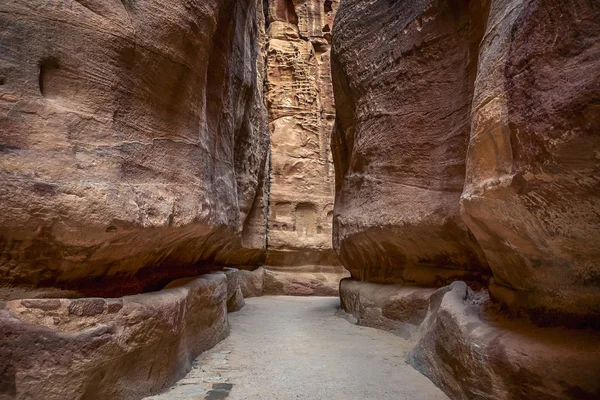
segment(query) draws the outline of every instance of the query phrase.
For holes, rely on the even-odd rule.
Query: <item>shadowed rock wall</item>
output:
[[[334,246],[356,280],[437,285],[459,278],[486,283],[488,274],[492,274],[491,296],[514,312],[525,311],[542,321],[553,323],[594,323],[600,320],[599,247],[600,184],[598,179],[599,79],[596,73],[600,60],[600,7],[596,2],[520,1],[499,0],[484,2],[452,1],[362,2],[349,0],[340,7],[334,28],[332,65],[337,108],[336,130],[332,142],[336,171],[336,199],[334,223]]]
[[[202,352],[212,347],[227,336],[229,329],[227,320],[228,280],[224,273],[219,273],[173,282],[163,291],[111,299],[93,298],[71,300],[67,299],[29,299],[0,302],[0,333],[4,339],[0,342],[0,399],[136,399],[166,389],[188,372],[194,359]]]
[[[336,129],[332,143],[336,172],[336,198],[333,241],[343,263],[357,279],[383,283],[390,282],[438,285],[457,279],[479,280],[488,273],[487,264],[476,241],[460,218],[460,198],[464,182],[473,76],[477,59],[471,55],[471,42],[481,37],[481,30],[471,25],[468,2],[421,2],[349,1],[340,8],[334,29],[332,67],[337,108]]]
[[[106,0],[8,1],[0,5],[2,56],[0,65],[0,278],[3,284],[100,288],[103,283],[118,282],[131,286],[130,292],[146,291],[154,273],[173,277],[200,273],[197,263],[209,261],[232,264],[260,262],[264,256],[266,196],[264,192],[268,135],[262,92],[263,58],[258,56],[258,36],[262,21],[262,2],[223,0],[193,1],[110,1]]]
[[[337,114],[332,143],[336,177],[336,195],[333,236],[334,247],[353,278],[341,282],[342,307],[360,324],[386,329],[418,341],[407,360],[454,399],[588,399],[600,397],[598,330],[600,326],[600,184],[599,141],[600,121],[600,4],[594,1],[516,0],[413,0],[407,1],[345,0],[338,9],[332,42],[332,70]],[[433,294],[431,287],[445,286]]]

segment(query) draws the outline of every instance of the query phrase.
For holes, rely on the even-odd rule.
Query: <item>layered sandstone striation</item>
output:
[[[11,0],[0,3],[1,48],[0,73],[0,338],[0,399],[135,399],[166,389],[189,370],[193,359],[228,335],[227,312],[243,308],[242,274],[233,269],[209,275],[197,276],[229,265],[262,263],[265,256],[266,242],[268,131],[267,114],[263,99],[264,65],[259,39],[264,26],[262,0],[156,1],[61,0],[24,2]]]
[[[482,4],[463,1],[413,1],[391,4],[379,1],[368,3],[349,0],[339,11],[333,41],[333,67],[337,109],[337,126],[333,143],[337,183],[334,243],[343,262],[357,279],[384,282],[438,284],[458,277],[483,282],[491,272],[491,296],[514,311],[524,310],[539,318],[597,321],[600,316],[599,258],[600,192],[598,177],[598,105],[600,93],[596,71],[599,62],[600,8],[585,0],[569,5],[558,2],[496,0]]]
[[[593,398],[600,396],[598,329],[600,325],[600,235],[600,185],[599,176],[600,78],[596,72],[600,64],[600,8],[597,3],[583,0],[574,2],[497,0],[482,2],[439,0],[397,2],[345,0],[338,9],[332,42],[332,70],[337,114],[332,146],[336,177],[336,197],[333,234],[334,247],[354,279],[341,282],[342,307],[360,323],[390,330],[419,341],[408,360],[454,399]],[[461,281],[432,294],[431,287],[442,287],[458,279],[480,292],[474,293]]]
[[[262,25],[262,2],[250,0],[169,1],[11,1],[0,4],[0,18],[3,55],[0,65],[0,274],[3,285],[56,286],[78,290],[88,295],[113,296],[158,289],[174,277],[196,275],[204,270],[198,263],[209,262],[236,264],[261,262],[265,250],[266,176],[268,141],[266,112],[263,102],[263,57],[259,57],[258,38]]]
[[[292,265],[329,265],[338,264],[331,242],[331,222],[333,211],[333,164],[329,148],[329,143],[335,115],[330,70],[330,39],[333,20],[339,1],[293,0],[274,0],[266,3],[267,23],[265,100],[269,114],[271,152],[270,165],[270,175],[267,264],[279,266]]]
[[[345,270],[340,265],[331,243],[334,194],[334,172],[330,146],[330,141],[335,115],[330,68],[330,50],[331,30],[339,1],[295,0],[273,0],[265,3],[266,21],[266,41],[264,49],[266,67],[265,100],[269,115],[270,135],[270,166],[269,175],[268,248],[266,261],[265,294],[311,295],[337,295],[339,280],[345,276]]]
[[[477,293],[470,290],[464,282],[455,282],[451,285],[440,289],[430,297],[429,310],[419,329],[417,346],[407,355],[408,362],[428,377],[453,399],[471,400],[522,399],[591,399],[600,397],[600,342],[596,331],[561,328],[543,328],[533,325],[529,321],[512,319],[496,312],[486,292]]]
[[[600,45],[600,3],[591,1],[541,1],[525,2],[504,0],[491,2],[485,36],[480,44],[478,73],[473,96],[466,182],[461,201],[464,219],[483,249],[493,274],[490,294],[512,310],[524,310],[546,323],[572,319],[580,323],[593,323],[600,328],[600,135]]]
[[[464,183],[471,97],[476,60],[470,53],[472,44],[481,34],[470,22],[467,2],[418,2],[348,1],[339,10],[334,29],[332,66],[337,109],[336,129],[332,143],[336,172],[336,197],[334,245],[344,266],[350,270],[354,278],[375,282],[438,285],[457,279],[480,280],[488,274],[487,263],[479,246],[460,216],[460,198]]]

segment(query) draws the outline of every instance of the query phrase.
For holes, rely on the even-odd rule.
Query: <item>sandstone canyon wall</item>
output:
[[[0,3],[0,297],[0,399],[135,399],[164,389],[187,372],[193,359],[228,334],[227,312],[243,307],[241,275],[234,270],[197,277],[226,265],[263,263],[266,247],[268,127],[263,97],[264,63],[259,46],[265,22],[262,1],[248,0],[159,1],[155,0],[88,0],[30,1],[8,0]]]
[[[271,139],[270,182],[267,265],[338,264],[331,245],[331,222],[333,210],[333,164],[329,148],[329,144],[335,116],[330,71],[330,32],[339,1],[295,0],[279,0],[266,2],[267,14],[266,72],[265,99],[269,115]]]
[[[267,230],[267,248],[264,288],[267,294],[320,295],[337,295],[339,282],[347,273],[340,264],[331,244],[334,192],[334,170],[330,147],[330,139],[335,117],[335,110],[330,70],[330,50],[331,30],[339,1],[301,0],[271,0],[265,2],[266,24],[266,37],[264,49],[266,67],[265,100],[269,115],[270,135],[269,202]]]
[[[160,2],[150,1],[63,0],[59,1],[3,1],[0,6],[2,53],[0,64],[0,277],[4,284],[34,286],[57,286],[102,293],[118,285],[123,293],[154,289],[160,276],[190,275],[190,271],[176,272],[205,261],[234,264],[259,262],[265,253],[265,176],[268,136],[262,90],[264,66],[258,50],[258,37],[262,24],[262,2],[221,0]]]
[[[510,0],[469,1],[463,0],[357,1],[345,0],[338,10],[332,38],[332,69],[337,115],[332,145],[336,177],[336,194],[333,242],[343,264],[351,271],[353,279],[341,282],[342,307],[356,316],[359,323],[380,327],[420,340],[408,360],[455,399],[597,398],[600,394],[600,347],[597,340],[600,323],[600,234],[600,165],[598,161],[600,121],[600,45],[600,5],[596,1]],[[474,291],[457,282],[431,293],[431,289],[449,284],[456,280],[466,281]]]

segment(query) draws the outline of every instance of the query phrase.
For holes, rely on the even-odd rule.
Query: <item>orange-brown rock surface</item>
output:
[[[96,298],[74,299],[24,299],[0,303],[0,399],[39,399],[52,400],[75,399],[115,399],[132,400],[166,389],[190,370],[192,361],[202,352],[210,348],[227,336],[229,329],[227,318],[228,283],[225,274],[218,273],[172,282],[163,291],[109,299]]]
[[[600,218],[599,143],[600,116],[600,5],[594,1],[492,0],[483,2],[436,0],[395,2],[346,0],[338,8],[332,42],[332,70],[337,114],[332,146],[336,172],[336,197],[334,221],[334,246],[354,279],[341,282],[342,305],[360,323],[400,332],[419,341],[409,360],[454,399],[583,399],[600,397],[598,330],[600,326]],[[433,294],[410,286],[441,286],[462,279],[480,292],[474,294],[460,281]],[[562,327],[543,328],[539,325],[567,325],[570,329]]]
[[[600,4],[595,1],[540,1],[526,2],[505,0],[491,2],[485,36],[480,44],[478,73],[474,91],[466,180],[462,201],[464,219],[482,247],[493,273],[491,296],[513,310],[525,310],[549,324],[562,320],[600,325],[600,135]]]
[[[348,1],[340,7],[334,28],[332,66],[337,109],[336,129],[332,143],[336,172],[336,192],[334,244],[343,264],[359,280],[437,285],[459,278],[475,280],[487,273],[487,264],[477,243],[460,217],[460,199],[464,182],[471,96],[476,60],[471,53],[471,43],[481,33],[470,25],[467,2],[370,2]]]
[[[59,285],[109,295],[116,286],[125,293],[151,289],[161,275],[169,277],[198,274],[197,262],[208,261],[233,264],[258,262],[264,255],[265,172],[268,138],[262,88],[264,65],[257,45],[263,2],[223,0],[193,1],[108,1],[104,0],[8,1],[0,3],[2,55],[0,67],[0,279],[4,285]]]
[[[581,1],[568,5],[562,2],[497,0],[482,4],[464,1],[444,1],[388,3],[375,1],[364,16],[365,2],[349,1],[339,10],[333,41],[333,65],[337,110],[337,128],[333,141],[337,180],[334,242],[343,262],[358,280],[436,284],[463,275],[466,280],[486,275],[488,264],[492,275],[491,295],[512,310],[525,310],[537,317],[548,315],[548,322],[579,320],[598,321],[600,306],[599,264],[600,188],[598,178],[599,81],[596,71],[600,60],[600,9],[595,2]]]
[[[335,113],[330,72],[330,33],[334,17],[339,1],[324,2],[315,0],[275,0],[267,2],[267,37],[265,49],[266,69],[265,99],[269,115],[271,143],[267,265],[285,265],[338,264],[331,243],[331,221],[333,209],[333,166],[329,146]]]
[[[532,399],[564,400],[579,399],[594,399],[600,397],[600,341],[596,331],[558,327],[552,328],[543,328],[533,325],[528,321],[511,319],[495,311],[486,293],[473,293],[464,282],[456,282],[451,285],[440,289],[431,296],[427,316],[419,328],[418,343],[407,357],[408,362],[428,377],[451,398],[463,400]]]

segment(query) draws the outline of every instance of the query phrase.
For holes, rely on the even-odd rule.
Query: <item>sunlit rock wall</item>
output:
[[[338,264],[331,244],[331,222],[333,211],[333,191],[334,179],[333,166],[329,145],[335,115],[330,70],[330,41],[334,15],[340,1],[294,0],[271,0],[265,3],[265,11],[267,15],[267,41],[265,49],[267,70],[266,77],[265,98],[269,116],[271,138],[270,183],[267,265],[280,265]]]

